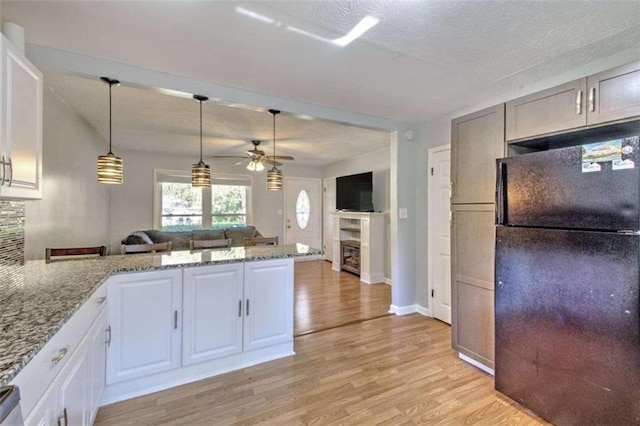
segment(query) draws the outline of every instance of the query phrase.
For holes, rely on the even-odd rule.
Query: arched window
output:
[[[305,229],[309,223],[310,215],[310,200],[308,194],[305,190],[301,190],[297,196],[296,205],[296,220],[298,225],[300,229]]]

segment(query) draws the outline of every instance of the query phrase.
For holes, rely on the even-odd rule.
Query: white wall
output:
[[[74,247],[107,245],[109,238],[109,186],[97,184],[96,165],[97,156],[105,154],[108,148],[107,142],[103,139],[56,95],[52,91],[45,89],[43,111],[43,191],[42,200],[25,202],[25,260],[43,259],[46,247]]]
[[[139,230],[153,229],[153,189],[154,169],[184,170],[190,172],[191,164],[197,162],[197,158],[190,156],[183,156],[126,150],[115,153],[123,157],[124,165],[124,184],[111,188],[111,216],[110,249],[112,253],[119,253],[121,240],[134,231]],[[280,241],[284,241],[284,216],[276,214],[278,209],[284,210],[284,191],[276,192],[266,190],[266,171],[251,173],[242,166],[233,165],[237,160],[210,160],[205,158],[205,162],[211,166],[213,175],[217,172],[224,173],[249,175],[253,176],[252,200],[253,210],[253,223],[264,236],[279,236]],[[322,178],[322,169],[318,166],[297,165],[294,163],[288,163],[280,167],[286,177],[301,177]]]

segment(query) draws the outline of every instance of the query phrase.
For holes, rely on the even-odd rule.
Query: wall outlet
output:
[[[278,209],[277,211],[277,215],[281,216],[283,215],[283,211],[282,209]]]
[[[402,219],[406,219],[408,217],[408,213],[407,208],[400,208],[399,211],[399,218]]]

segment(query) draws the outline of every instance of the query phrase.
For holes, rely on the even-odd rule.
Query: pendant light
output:
[[[106,77],[101,77],[101,80],[109,85],[109,152],[105,155],[98,156],[97,167],[97,177],[99,183],[112,184],[122,184],[123,180],[123,161],[121,157],[115,156],[112,152],[112,86],[120,84],[118,80],[111,79]]]
[[[267,172],[267,190],[272,191],[281,191],[283,186],[283,178],[282,171],[278,169],[274,163],[273,168]],[[269,113],[273,114],[273,141],[274,145],[273,156],[274,161],[276,157],[276,140],[275,125],[276,115],[280,113],[280,110],[269,109]]]
[[[203,162],[202,155],[203,146],[202,115],[202,102],[208,100],[208,97],[198,95],[194,95],[193,98],[199,101],[200,107],[200,161],[197,163],[192,165],[192,187],[211,187],[211,171],[209,166]]]

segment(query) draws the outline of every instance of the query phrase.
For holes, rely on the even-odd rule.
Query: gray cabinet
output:
[[[624,119],[640,115],[640,61],[587,77],[588,94],[587,99],[587,124],[589,125]]]
[[[587,123],[585,106],[586,78],[582,78],[562,85],[529,95],[506,103],[506,116],[505,127],[507,140],[515,140],[585,126]]]
[[[452,168],[451,172],[452,188],[452,204],[493,203],[495,196],[495,160],[504,156],[504,103],[497,106],[452,120]]]
[[[484,204],[480,205],[452,205],[452,228],[451,233],[452,249],[451,254],[452,280],[452,345],[457,351],[491,368],[494,366],[494,249],[495,245],[494,204]]]
[[[506,139],[510,141],[529,138],[604,123],[622,120],[640,116],[640,61],[622,66],[507,102],[505,123]]]

